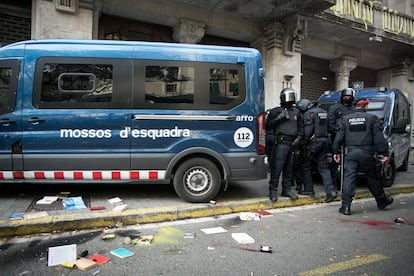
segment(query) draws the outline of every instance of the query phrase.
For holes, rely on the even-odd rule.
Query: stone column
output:
[[[263,55],[266,76],[265,79],[265,108],[268,109],[280,105],[280,91],[286,87],[292,87],[297,93],[297,99],[300,99],[301,75],[301,40],[305,37],[306,29],[306,24],[295,16],[284,22],[280,22],[276,21],[266,26],[264,32],[266,37],[265,48]]]
[[[177,25],[173,27],[173,39],[178,42],[183,43],[195,44],[199,42],[204,37],[206,24],[202,22],[192,20],[184,19],[179,19],[179,21]]]
[[[95,0],[93,4],[93,24],[92,35],[92,39],[98,39],[99,33],[98,35],[99,20],[101,13],[102,7],[103,5],[101,0]]]
[[[331,61],[329,67],[331,71],[335,72],[336,85],[335,89],[340,90],[349,87],[349,80],[350,72],[356,68],[357,66],[357,59],[353,57],[349,56],[342,56],[342,57],[332,60]]]

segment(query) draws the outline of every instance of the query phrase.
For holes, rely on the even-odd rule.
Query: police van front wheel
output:
[[[178,168],[174,176],[173,185],[176,193],[184,200],[188,202],[194,203],[207,202],[215,197],[221,189],[221,180],[220,173],[216,165],[208,159],[202,158],[192,158],[182,163]]]

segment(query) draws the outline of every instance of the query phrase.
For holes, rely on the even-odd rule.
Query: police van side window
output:
[[[131,89],[131,66],[129,61],[120,59],[108,59],[90,58],[86,59],[78,58],[58,58],[49,57],[39,59],[36,66],[33,101],[33,105],[38,108],[119,108],[130,107],[130,102],[129,97]]]
[[[394,109],[393,110],[392,125],[395,131],[399,133],[401,133],[405,132],[406,126],[409,122],[410,113],[409,109],[409,105],[405,98],[401,92],[396,92],[395,97]]]
[[[219,68],[210,68],[210,96],[209,104],[220,104],[224,105],[236,100],[240,97],[239,88],[239,74],[237,69],[227,69],[217,67]]]
[[[18,61],[0,61],[0,114],[8,113],[14,110],[16,98],[17,81],[18,71]]]
[[[47,63],[43,65],[43,71],[41,93],[41,102],[110,102],[112,98],[112,94],[113,80],[112,76],[113,66],[109,64],[67,64]]]
[[[246,94],[246,87],[244,73],[244,65],[240,64],[231,64],[200,62],[193,62],[166,60],[162,61],[154,60],[136,60],[135,65],[134,88],[134,101],[133,108],[141,109],[180,110],[228,110],[240,104],[245,100]]]
[[[193,67],[185,66],[145,66],[145,101],[148,103],[185,103],[190,104],[194,103],[194,92],[195,70]]]

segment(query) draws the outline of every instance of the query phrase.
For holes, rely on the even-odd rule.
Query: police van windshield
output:
[[[368,108],[367,112],[374,114],[380,119],[384,119],[385,109],[385,102],[383,101],[370,101],[368,105]]]
[[[369,103],[367,112],[369,112],[376,115],[378,118],[383,120],[385,115],[385,101],[374,101],[370,100]],[[318,106],[328,111],[330,106],[336,103],[334,102],[329,102],[325,103],[322,103]]]

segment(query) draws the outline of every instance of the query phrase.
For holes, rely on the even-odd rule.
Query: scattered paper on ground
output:
[[[189,239],[194,239],[195,237],[195,233],[187,232],[189,233],[184,233],[184,238]]]
[[[108,200],[108,201],[111,205],[120,204],[122,203],[122,201],[119,197],[115,197]]]
[[[253,212],[256,213],[260,215],[261,216],[272,216],[274,215],[270,212],[266,210],[257,210]]]
[[[223,233],[227,232],[227,230],[221,227],[215,227],[211,228],[205,228],[200,230],[206,234],[212,234]]]
[[[254,243],[255,241],[252,237],[245,233],[232,233],[232,238],[238,242],[238,243],[243,244],[247,244]]]
[[[64,262],[75,262],[77,257],[77,246],[76,244],[72,244],[70,245],[59,246],[53,247],[49,247],[48,250],[48,266],[53,266],[60,265]]]
[[[80,197],[72,197],[64,198],[62,201],[64,207],[68,210],[75,210],[87,208],[83,201],[82,197],[78,196]]]
[[[110,261],[110,258],[96,253],[95,254],[89,257],[88,259],[89,259],[95,262],[100,265],[109,261]]]
[[[256,213],[250,212],[241,212],[239,215],[240,220],[245,221],[259,221],[260,219],[260,215]]]
[[[58,197],[56,196],[44,196],[43,198],[37,201],[36,200],[36,204],[50,204],[58,200]]]
[[[118,257],[123,258],[129,257],[135,254],[131,251],[127,249],[123,248],[116,248],[118,249],[111,250],[110,253]]]
[[[88,259],[84,258],[80,258],[76,260],[74,264],[80,270],[84,271],[92,268],[98,265],[95,261]]]
[[[135,239],[131,240],[131,244],[144,245],[150,245],[155,236],[152,235],[141,235],[141,236]]]
[[[24,218],[24,214],[26,213],[22,212],[17,212],[19,213],[14,213],[9,216],[9,219],[12,220],[17,220],[22,219]]]

